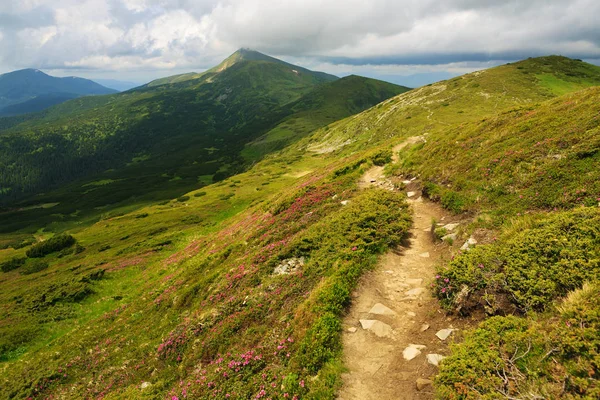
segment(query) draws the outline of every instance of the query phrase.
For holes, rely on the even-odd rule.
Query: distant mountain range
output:
[[[115,94],[117,90],[107,88],[91,80],[75,77],[67,77],[61,78],[51,76],[37,69],[24,69],[0,75],[0,115],[4,116],[21,114],[40,111],[52,106],[77,97],[92,95]]]
[[[266,156],[304,137],[314,130],[361,111],[410,89],[378,80],[354,76],[342,78],[293,65],[254,51],[243,49],[233,54],[217,66],[202,73],[193,73],[164,78],[125,92],[102,96],[90,96],[74,99],[52,107],[41,113],[0,118],[0,203],[6,204],[51,190],[43,195],[69,209],[51,212],[69,215],[75,211],[73,203],[61,197],[78,195],[77,208],[82,212],[98,213],[99,207],[132,200],[153,201],[176,197],[195,188],[219,181],[244,170]],[[11,220],[20,225],[28,222],[24,214],[17,213],[10,217],[5,214],[2,229],[11,229]],[[90,182],[99,181],[113,184],[86,186]]]

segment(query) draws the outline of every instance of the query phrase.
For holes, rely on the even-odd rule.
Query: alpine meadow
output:
[[[487,8],[454,2],[416,12],[416,2],[403,1],[402,13],[393,5],[374,2],[358,21],[348,9],[322,22],[330,6],[278,4],[208,1],[207,5],[89,0],[78,6],[46,4],[37,8],[0,8],[0,67],[14,70],[0,76],[0,399],[286,399],[339,400],[448,399],[599,399],[600,393],[600,73],[597,28],[583,23],[586,8],[577,0],[565,15],[575,28],[565,35],[557,13],[553,34],[527,27],[497,33],[530,12],[525,2]],[[447,71],[451,77],[415,87],[394,72],[411,69],[419,79]],[[476,23],[482,38],[460,22],[471,14],[488,18],[489,28]],[[88,79],[71,77],[72,71],[126,88],[147,77],[145,83],[122,92]],[[533,28],[565,6],[554,0],[543,16],[529,18]],[[254,45],[278,58],[244,47],[224,59],[224,47]],[[213,60],[219,54],[215,67],[194,68],[189,59]],[[35,53],[29,41],[40,32],[47,36]],[[400,39],[419,33],[418,51]],[[84,19],[110,18],[84,30]],[[440,34],[432,21],[457,28]],[[527,31],[532,44],[520,47]],[[478,48],[478,40],[490,40],[488,47]],[[62,20],[68,13],[82,20]],[[103,42],[122,37],[105,48]]]

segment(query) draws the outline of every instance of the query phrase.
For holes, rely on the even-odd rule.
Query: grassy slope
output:
[[[257,139],[247,144],[242,152],[242,156],[250,162],[261,158],[267,154],[280,149],[302,138],[317,129],[327,125],[340,119],[359,112],[377,104],[382,100],[407,91],[410,89],[384,82],[357,76],[349,76],[320,86],[300,99],[286,106],[292,113],[275,127]]]
[[[456,89],[463,94],[454,96],[450,88],[433,95],[436,85],[400,96],[359,115],[331,125],[274,156],[266,158],[248,172],[202,190],[207,194],[148,208],[135,213],[108,219],[74,233],[86,250],[75,255],[47,256],[51,266],[37,275],[20,275],[18,269],[0,276],[2,288],[3,338],[22,328],[33,337],[29,343],[4,342],[3,385],[18,397],[35,393],[112,398],[161,398],[192,393],[194,398],[224,398],[229,390],[244,398],[265,392],[277,399],[288,393],[310,398],[331,398],[339,372],[339,316],[360,273],[375,262],[374,256],[398,240],[408,225],[408,215],[399,199],[377,192],[357,193],[355,184],[366,154],[408,135],[429,133],[428,140],[452,125],[472,121],[473,129],[485,115],[497,113],[497,107],[540,101],[554,96],[541,82],[528,76],[536,71],[533,65],[557,64],[556,78],[568,84],[573,78],[565,73],[564,59],[541,59],[502,67],[457,80]],[[291,256],[306,256],[307,264],[299,275],[271,276],[273,266]],[[461,397],[454,383],[461,375],[449,375],[440,387],[452,396]],[[69,293],[80,291],[83,283],[95,292],[73,302]],[[490,101],[475,101],[468,87],[478,90],[483,86]],[[25,249],[0,251],[0,262],[25,253]],[[103,269],[107,271],[101,280],[82,279],[85,275]],[[448,96],[465,112],[449,111]],[[500,92],[491,89],[499,76],[505,81]],[[579,78],[579,85],[592,85],[597,77]],[[540,105],[551,110],[560,100]],[[34,288],[27,293],[22,290],[25,281]],[[340,206],[342,199],[350,199],[350,208]],[[475,372],[478,376],[494,372],[483,369]],[[144,380],[153,384],[142,391]],[[50,291],[44,299],[34,295]],[[584,98],[596,89],[577,95]],[[464,120],[454,114],[469,114]],[[418,147],[409,156],[417,157]],[[472,113],[479,106],[479,117]],[[406,111],[415,116],[407,120]]]
[[[264,162],[245,175],[205,189],[205,195],[150,208],[138,213],[103,221],[75,235],[85,251],[64,257],[48,256],[51,266],[34,279],[32,275],[20,275],[18,269],[2,276],[3,325],[4,357],[30,361],[26,364],[6,363],[3,396],[47,395],[68,390],[71,396],[146,397],[161,398],[167,393],[181,395],[185,390],[196,398],[221,398],[228,392],[243,398],[257,394],[261,385],[268,385],[271,395],[314,393],[314,399],[332,391],[326,374],[318,381],[308,383],[309,376],[324,368],[333,372],[339,367],[327,362],[339,353],[337,320],[360,273],[374,263],[373,255],[398,242],[409,227],[409,216],[402,198],[381,191],[357,194],[355,183],[361,170],[339,175],[332,164],[313,175],[294,178],[323,162],[298,157]],[[307,259],[301,274],[271,276],[274,265],[291,256]],[[7,340],[37,334],[37,340],[7,351]],[[95,292],[74,301],[74,293],[82,292],[82,282]],[[88,386],[90,368],[104,376]],[[242,354],[253,354],[248,365],[236,366]],[[151,390],[139,391],[139,384],[146,379],[154,382]],[[94,282],[89,275],[98,270],[107,271],[102,279]],[[58,359],[41,346],[49,344],[61,354]],[[224,378],[220,358],[234,367],[227,367],[228,377]],[[282,376],[287,376],[286,390],[279,389]],[[203,362],[205,370],[197,370],[197,362]],[[344,199],[352,200],[349,206],[339,204]],[[112,368],[125,362],[126,370]],[[23,283],[27,281],[30,289],[23,293]],[[22,254],[21,249],[2,256]],[[180,387],[181,379],[191,384]]]
[[[433,183],[429,187],[432,196],[442,197],[450,208],[456,211],[488,212],[501,217],[539,210],[567,209],[581,205],[594,206],[600,196],[600,118],[597,111],[597,105],[600,100],[600,88],[594,87],[539,104],[509,109],[494,117],[463,124],[429,136],[427,142],[404,152],[403,172],[420,175],[422,179]]]
[[[318,132],[305,142],[310,150],[316,152],[331,152],[334,157],[351,153],[362,149],[365,145],[372,146],[386,142],[393,138],[434,134],[470,121],[477,121],[485,117],[519,105],[535,104],[556,97],[546,80],[540,79],[540,71],[552,74],[554,82],[574,91],[583,88],[600,84],[600,68],[592,65],[562,57],[552,56],[525,60],[520,62],[501,66],[484,71],[476,72],[416,89],[388,100],[358,115],[339,121]]]
[[[467,228],[467,234],[479,228],[496,230],[497,240],[465,253],[458,252],[453,260],[439,269],[439,277],[433,289],[447,309],[467,315],[484,312],[489,316],[515,313],[527,318],[496,316],[482,323],[477,330],[465,333],[463,342],[454,346],[452,356],[443,364],[437,379],[439,398],[449,399],[542,398],[594,398],[598,396],[598,349],[597,318],[600,308],[594,297],[598,283],[598,242],[600,191],[600,155],[598,103],[600,99],[600,88],[593,87],[545,101],[506,109],[496,115],[429,132],[425,142],[403,150],[400,155],[402,163],[388,172],[421,177],[428,195],[452,211],[477,215],[476,221]],[[572,84],[548,75],[546,71],[538,74],[541,84],[557,94],[587,86],[582,80]],[[578,291],[585,282],[593,282],[582,292]]]

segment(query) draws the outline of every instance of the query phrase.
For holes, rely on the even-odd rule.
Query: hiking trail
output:
[[[438,205],[422,199],[418,190],[418,183],[414,181],[404,181],[408,193],[398,192],[399,196],[409,196],[408,201],[413,210],[413,224],[408,241],[404,245],[389,251],[382,256],[376,268],[362,277],[353,295],[353,302],[343,324],[344,362],[349,371],[343,374],[343,385],[337,398],[341,400],[370,400],[433,399],[432,381],[438,368],[435,364],[448,354],[447,346],[452,336],[462,323],[446,315],[431,294],[429,286],[435,278],[435,267],[448,250],[445,244],[434,242],[431,232],[432,218],[447,224],[453,219]],[[384,167],[372,167],[361,178],[360,187],[377,186],[393,190],[393,184],[382,175]],[[420,137],[411,139],[394,148],[394,155],[407,144],[424,139]]]

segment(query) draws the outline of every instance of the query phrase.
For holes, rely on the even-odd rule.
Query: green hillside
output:
[[[312,151],[323,153],[333,152],[334,156],[348,154],[364,147],[367,142],[370,146],[397,137],[428,135],[471,121],[476,121],[517,105],[535,104],[556,97],[555,88],[559,86],[566,90],[575,91],[587,87],[600,85],[600,67],[559,56],[549,56],[522,61],[468,74],[422,87],[388,100],[362,113],[359,117],[342,120],[313,136],[307,144]]]
[[[262,157],[267,154],[280,149],[302,138],[313,131],[336,121],[343,117],[358,113],[378,103],[377,99],[385,99],[411,89],[384,82],[353,75],[322,85],[286,107],[291,114],[282,120],[279,124],[257,139],[247,144],[242,152],[242,156],[248,161],[253,161]]]
[[[277,96],[282,118],[236,147],[238,160],[256,161],[246,170],[172,199],[134,210],[131,201],[94,223],[75,213],[69,225],[49,225],[33,234],[14,230],[1,236],[0,266],[0,398],[209,399],[285,398],[333,399],[341,383],[342,361],[341,322],[359,278],[377,264],[378,256],[407,239],[412,217],[404,193],[374,188],[359,189],[359,179],[374,164],[386,164],[385,172],[401,189],[407,179],[417,178],[410,184],[464,220],[454,240],[443,244],[453,256],[440,265],[432,289],[442,308],[478,328],[458,333],[449,357],[441,362],[436,382],[437,397],[446,399],[513,398],[595,398],[598,394],[598,303],[600,170],[597,105],[599,100],[600,68],[561,57],[545,57],[497,67],[403,93],[366,110],[365,94],[382,98],[405,89],[353,76],[315,87],[293,99],[289,92]],[[204,88],[201,78],[134,91],[129,98],[170,93],[171,87]],[[120,97],[112,95],[93,107],[79,99],[65,104],[80,121]],[[46,200],[15,215],[49,215],[62,206]],[[467,252],[459,250],[463,240],[477,233],[489,238]],[[55,110],[41,119],[25,121],[11,130],[62,119]],[[252,61],[232,65],[219,74],[237,71],[248,81]],[[85,183],[87,189],[109,188],[119,182],[104,179]],[[398,161],[392,161],[390,148],[417,136],[399,154]],[[178,108],[161,102],[161,110],[178,115]],[[279,64],[272,73],[287,82]],[[62,187],[66,201],[75,185]],[[138,163],[166,163],[156,157]],[[351,117],[332,122],[341,113]],[[238,104],[242,116],[248,104]],[[182,146],[179,161],[187,160]],[[257,61],[264,72],[267,61]]]
[[[42,115],[32,115],[30,120],[13,118],[5,121],[8,127],[0,136],[1,169],[0,176],[1,197],[9,208],[2,231],[10,231],[30,225],[38,226],[97,216],[118,208],[172,198],[242,171],[246,165],[330,122],[363,110],[407,89],[399,86],[366,78],[344,79],[322,84],[331,77],[301,69],[299,75],[291,70],[289,64],[267,60],[247,60],[243,57],[220,72],[207,75],[203,79],[136,90],[116,95],[73,100],[48,110]],[[241,156],[245,144],[265,134],[282,123],[294,126],[294,130],[286,133],[285,139],[256,152],[250,161]],[[56,203],[50,211],[37,205]],[[49,189],[54,190],[31,197],[34,193]]]

